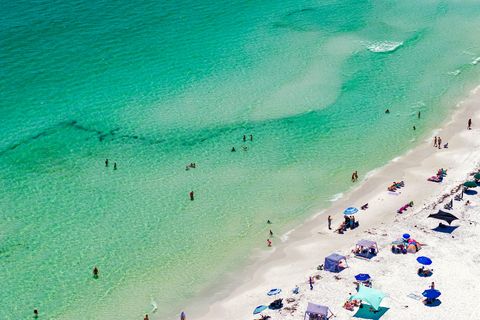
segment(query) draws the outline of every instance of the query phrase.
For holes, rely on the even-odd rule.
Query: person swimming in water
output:
[[[385,114],[389,114],[390,112],[389,108],[388,110],[387,108],[385,111]]]
[[[39,317],[39,313],[37,309],[34,309],[33,311],[34,315],[34,319],[37,319]]]
[[[117,170],[117,164],[118,163],[114,162],[114,168],[112,169]]]
[[[231,152],[236,152],[236,151],[235,147],[232,147]]]

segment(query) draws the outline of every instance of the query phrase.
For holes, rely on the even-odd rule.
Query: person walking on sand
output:
[[[331,216],[329,215],[327,219],[328,221],[328,229],[331,230],[331,226],[332,220]]]
[[[310,290],[313,290],[313,278],[311,277],[309,277],[309,282]]]
[[[442,141],[441,137],[438,137],[437,141],[438,147],[438,149],[441,149],[441,145]]]
[[[433,291],[435,288],[435,284],[436,283],[432,282],[430,287]]]
[[[180,320],[187,320],[186,317],[186,316],[185,312],[182,311],[180,316]]]
[[[272,246],[272,241],[269,239],[267,239],[267,246],[270,247]]]
[[[435,136],[434,139],[434,147],[437,147],[437,136]]]
[[[468,120],[467,129],[470,130],[471,130],[472,122],[471,118],[469,119]]]

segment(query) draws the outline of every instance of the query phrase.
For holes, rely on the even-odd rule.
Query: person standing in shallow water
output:
[[[421,112],[419,111],[418,111],[418,118],[419,120],[421,116]]]
[[[34,309],[33,311],[34,317],[33,315],[34,319],[38,319],[39,315],[39,313],[37,309]]]
[[[192,201],[194,201],[194,191],[192,191],[189,193],[190,199]]]
[[[114,168],[112,169],[117,170],[117,164],[118,163],[114,162]]]
[[[105,167],[108,167],[109,160],[107,158],[105,161]]]
[[[253,135],[250,134],[250,141],[253,141]]]
[[[93,278],[98,279],[99,275],[99,271],[96,265],[93,269],[92,274],[93,272]]]
[[[243,135],[243,142],[246,142],[246,135]]]

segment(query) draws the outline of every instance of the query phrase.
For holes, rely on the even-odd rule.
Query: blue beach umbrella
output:
[[[427,289],[421,294],[425,297],[429,299],[434,299],[438,298],[441,294],[441,292],[435,289]]]
[[[357,274],[355,277],[356,280],[359,281],[363,282],[369,280],[371,278],[369,274]]]
[[[268,307],[264,305],[260,305],[258,306],[257,306],[253,312],[254,316],[256,314],[258,314],[267,309]]]
[[[402,237],[404,238],[402,239],[408,240],[410,238],[410,234],[406,233],[405,234],[404,233]]]
[[[416,260],[421,264],[424,265],[430,265],[432,264],[432,260],[429,258],[424,256],[420,256],[419,258],[418,256]]]
[[[271,289],[267,294],[269,296],[273,296],[279,294],[282,290],[278,288],[273,288],[275,289]]]
[[[354,207],[350,207],[344,210],[344,215],[352,215],[358,212],[358,209]]]

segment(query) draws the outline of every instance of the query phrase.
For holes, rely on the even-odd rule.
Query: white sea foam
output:
[[[333,202],[334,202],[342,198],[345,195],[342,193],[338,193],[334,195],[333,195],[331,199],[328,201]]]
[[[475,65],[479,63],[480,61],[480,57],[476,57],[471,63],[473,65]]]
[[[403,42],[387,41],[377,41],[373,42],[370,42],[366,44],[367,49],[372,52],[377,53],[385,53],[392,52],[396,50],[404,44]]]
[[[457,69],[454,71],[448,72],[449,75],[453,75],[456,76],[460,74],[461,72],[461,70]]]
[[[294,229],[296,228],[292,229],[288,231],[280,237],[281,242],[284,242],[288,240],[291,233],[292,233],[296,230]]]

